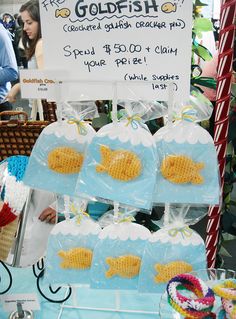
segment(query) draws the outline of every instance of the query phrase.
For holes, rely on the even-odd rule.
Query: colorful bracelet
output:
[[[213,291],[214,291],[216,295],[220,296],[222,298],[229,300],[236,300],[236,281],[228,280],[227,280],[223,282],[218,284],[213,287]]]
[[[182,274],[176,276],[170,280],[167,286],[168,301],[171,306],[178,312],[189,319],[202,318],[213,318],[216,316],[211,313],[214,303],[215,299],[213,291],[200,279],[190,274]],[[186,297],[180,293],[180,290],[184,290],[191,291],[197,298],[195,299]]]
[[[213,287],[213,291],[220,297],[221,297],[222,303],[222,305],[225,311],[228,315],[230,319],[236,319],[236,281],[231,280],[227,280],[218,284]]]

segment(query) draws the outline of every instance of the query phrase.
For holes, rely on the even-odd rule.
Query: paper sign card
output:
[[[19,301],[22,305],[23,310],[40,310],[40,306],[37,295],[33,293],[31,294],[11,294],[2,296],[2,300],[4,311],[9,312],[16,311],[17,309],[17,304]]]
[[[111,0],[107,1],[89,0],[40,0],[40,4],[45,60],[46,69],[59,69],[63,67],[71,72],[69,77],[83,81],[101,81],[101,85],[93,88],[86,98],[101,99],[113,98],[111,90],[107,89],[107,83],[115,81],[126,82],[139,81],[148,84],[136,87],[137,98],[167,100],[167,82],[174,82],[176,98],[183,99],[189,97],[190,79],[191,54],[192,10],[192,0],[186,0]],[[83,85],[77,85],[76,89],[70,84],[71,99],[78,98],[78,95],[83,94]],[[130,91],[134,92],[135,86],[130,90],[119,90],[118,98],[130,98]]]
[[[22,98],[31,99],[46,99],[54,101],[58,101],[65,99],[65,93],[67,92],[66,88],[61,90],[60,78],[65,77],[65,72],[59,71],[48,71],[34,70],[30,70],[24,69],[26,70],[20,70],[20,74],[21,96]],[[63,83],[63,87],[67,85],[66,83]]]

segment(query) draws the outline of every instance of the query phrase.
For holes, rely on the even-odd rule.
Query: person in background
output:
[[[5,111],[11,110],[12,106],[9,101],[8,102],[5,98],[11,88],[11,83],[9,82],[16,81],[18,78],[18,71],[17,64],[13,48],[9,34],[2,24],[0,24],[0,112]],[[1,119],[8,119],[8,117],[1,117]]]
[[[57,215],[56,210],[53,206],[57,205],[56,204],[54,201],[52,204],[42,211],[42,212],[39,217],[39,220],[43,222],[46,222],[51,224],[55,224],[57,221]]]
[[[22,40],[23,23],[21,16],[19,15],[17,18],[17,22],[15,32],[14,40],[13,45],[17,61],[17,63],[18,67],[26,69],[28,66],[28,64],[26,56],[25,49],[23,45]]]
[[[16,13],[13,15],[15,22],[15,26],[16,28],[19,27],[18,20],[17,22],[19,15],[20,14]]]
[[[12,15],[8,14],[10,13],[6,13],[3,15],[2,22],[3,26],[8,30],[11,36],[13,42],[15,27],[15,20]]]
[[[30,0],[21,6],[20,13],[23,23],[22,44],[25,49],[26,55],[28,62],[28,69],[43,69],[43,58],[42,41],[41,32],[40,17],[39,4],[38,0]],[[14,103],[16,100],[17,95],[20,91],[20,83],[18,83],[13,86],[11,90],[6,97],[9,102]],[[36,114],[40,106],[38,104],[39,101],[33,100],[31,105],[32,109],[31,116],[32,119],[36,119]]]
[[[23,46],[25,49],[29,69],[43,69],[44,64],[43,60],[42,39],[41,32],[39,2],[38,0],[30,0],[21,6],[20,11],[20,15],[23,23],[22,42]],[[56,223],[56,210],[50,206],[45,209],[42,212],[39,216],[39,220],[44,221],[50,223]],[[8,94],[6,98],[12,103],[16,101],[17,94],[20,92],[20,83],[18,83],[13,86],[11,90]],[[32,107],[31,118],[37,118],[33,113],[37,112],[37,105],[36,107],[37,100],[33,100],[31,107]],[[36,206],[38,202],[40,197],[35,190],[34,190],[32,201],[36,203]]]

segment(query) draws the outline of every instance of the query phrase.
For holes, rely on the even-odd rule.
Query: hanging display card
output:
[[[27,99],[33,98],[44,99],[55,100],[62,99],[66,99],[66,87],[69,83],[63,83],[64,90],[61,90],[61,84],[60,79],[64,76],[66,71],[50,70],[52,71],[46,70],[47,71],[37,70],[24,69],[20,71],[21,96],[21,97]]]
[[[96,1],[92,0],[40,0],[40,6],[46,69],[67,69],[70,73],[69,79],[73,82],[70,86],[70,99],[105,99],[114,97],[111,83],[124,83],[118,87],[118,98],[130,98],[136,96],[136,99],[152,99],[167,100],[168,82],[174,83],[176,98],[182,100],[189,96],[191,54],[192,10],[192,1],[182,0],[147,0],[143,1],[123,0]],[[93,86],[93,82],[100,82],[100,85]],[[74,83],[76,79],[80,81],[79,85]],[[136,85],[136,81],[140,84],[145,85]],[[91,84],[82,83],[87,81]]]

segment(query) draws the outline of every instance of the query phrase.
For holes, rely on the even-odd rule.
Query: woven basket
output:
[[[17,155],[24,155],[29,156],[34,145],[37,139],[41,132],[50,122],[48,121],[28,121],[28,116],[26,112],[16,111],[5,111],[0,113],[0,161],[1,161],[10,156]],[[10,120],[6,121],[1,121],[1,116],[6,115],[10,116]],[[17,118],[12,119],[13,116]],[[19,118],[22,117],[22,119]]]
[[[57,107],[55,102],[49,102],[46,100],[41,100],[43,108],[43,114],[44,120],[48,121],[53,122],[57,121],[57,117],[56,112]]]

